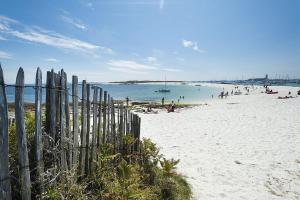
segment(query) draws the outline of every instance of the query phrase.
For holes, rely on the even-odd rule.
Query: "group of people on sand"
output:
[[[279,96],[278,99],[283,99],[296,98],[296,96],[292,96],[291,91],[290,92],[289,90],[288,95],[281,97],[283,96]],[[297,90],[297,95],[300,95],[300,89],[298,92]]]
[[[167,111],[168,113],[176,111],[175,110],[175,106],[176,108],[174,101],[171,101],[173,102],[166,107],[167,109]]]
[[[176,107],[176,105],[173,100],[170,105],[169,103],[166,107],[168,114],[170,112],[174,112]],[[180,96],[178,100],[177,101],[179,104],[180,100],[184,100],[185,97],[184,96]],[[163,107],[165,104],[165,98],[163,97],[161,101]]]
[[[225,93],[223,90],[218,97],[222,99],[225,97],[226,99],[229,95],[228,91]]]

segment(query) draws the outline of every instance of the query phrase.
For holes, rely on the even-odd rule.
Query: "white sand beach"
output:
[[[260,92],[264,90],[261,86],[255,90],[251,90],[249,95],[230,96],[226,99],[215,99],[207,101],[207,105],[179,110],[173,113],[168,113],[164,110],[156,114],[140,114],[142,121],[141,137],[151,138],[161,148],[161,152],[169,158],[181,159],[177,170],[186,176],[193,189],[194,199],[226,199],[230,200],[241,199],[261,200],[270,199],[300,199],[300,97],[288,99],[277,99],[278,96],[286,96],[290,90],[293,96],[297,96],[296,92],[299,88],[277,86],[270,89],[278,90],[279,94],[268,95]],[[217,87],[223,87],[230,92],[234,85],[213,85]]]

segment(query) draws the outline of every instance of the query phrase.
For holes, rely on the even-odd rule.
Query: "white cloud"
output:
[[[45,61],[50,62],[59,62],[59,60],[54,58],[46,58]]]
[[[128,60],[112,60],[106,63],[110,66],[109,69],[109,70],[121,72],[123,72],[135,74],[144,74],[150,72],[157,72],[161,71],[170,72],[178,72],[182,71],[180,69],[168,68],[167,68],[160,66],[160,68],[156,66],[138,63],[134,61]]]
[[[164,0],[160,0],[159,6],[161,11],[162,10],[163,10],[165,2]]]
[[[184,47],[192,47],[194,44],[192,41],[184,40],[183,39],[182,43]]]
[[[128,60],[112,60],[106,63],[114,68],[120,68],[132,70],[141,70],[139,71],[148,70],[156,70],[157,68],[157,67],[149,65],[138,63],[134,61]]]
[[[114,71],[127,73],[134,74],[146,74],[146,72],[144,71],[140,71],[123,68],[115,67],[109,67],[109,70]]]
[[[157,58],[155,57],[147,57],[147,61],[150,63],[155,63],[157,60]]]
[[[0,40],[7,40],[7,39],[0,35]]]
[[[12,59],[12,55],[9,53],[2,51],[0,51],[0,59]]]
[[[179,61],[184,61],[186,59],[179,57],[175,59]]]
[[[42,28],[35,26],[29,27],[21,24],[12,19],[0,15],[0,33],[2,32],[7,35],[15,37],[26,41],[38,43],[42,44],[47,45],[61,49],[74,50],[86,52],[86,53],[97,54],[99,50],[105,53],[112,54],[113,50],[109,48],[97,45],[77,39],[68,37],[53,31],[46,30]],[[13,26],[17,24],[19,26]]]
[[[65,15],[60,15],[60,17],[64,22],[68,23],[77,28],[82,30],[86,30],[87,29],[86,25],[85,25],[78,20],[73,19]]]
[[[164,68],[161,70],[165,71],[170,72],[180,72],[183,70],[172,68]]]
[[[190,48],[197,52],[202,53],[206,52],[205,50],[201,49],[198,47],[198,43],[193,41],[186,40],[182,40],[182,43],[183,47]]]

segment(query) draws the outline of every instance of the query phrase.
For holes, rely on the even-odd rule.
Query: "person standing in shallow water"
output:
[[[163,96],[162,101],[162,105],[164,105],[164,100],[165,100]]]

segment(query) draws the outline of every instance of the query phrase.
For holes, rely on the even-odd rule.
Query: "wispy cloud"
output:
[[[180,72],[183,70],[172,68],[164,68],[161,70],[168,72]]]
[[[154,65],[156,66],[141,63],[135,62],[137,61],[127,60],[110,60],[110,61],[106,63],[110,66],[109,69],[109,70],[122,72],[136,74],[144,74],[151,71],[152,72],[166,71],[169,72],[178,72],[182,71],[180,69],[168,68],[162,66]]]
[[[138,63],[134,61],[128,60],[110,60],[107,64],[113,67],[117,68],[121,68],[133,70],[141,70],[139,71],[148,70],[156,70],[157,68],[157,67],[149,65]]]
[[[46,60],[44,61],[51,62],[59,62],[59,60],[54,58],[47,58],[43,60]]]
[[[156,62],[157,60],[157,58],[155,57],[150,57],[152,56],[148,57],[147,58],[147,62],[151,63],[152,64]]]
[[[79,20],[75,19],[74,19],[68,16],[64,15],[60,15],[60,17],[62,20],[63,21],[75,27],[76,28],[83,30],[86,30],[87,28],[88,27]]]
[[[159,5],[160,10],[163,10],[164,9],[165,1],[166,0],[160,0]]]
[[[0,35],[0,40],[4,40],[2,41],[6,40],[7,40],[7,39]]]
[[[182,40],[182,43],[183,47],[190,48],[197,52],[202,53],[206,52],[205,50],[201,49],[198,47],[198,43],[194,41],[186,40]]]
[[[77,39],[68,37],[64,35],[35,26],[28,26],[21,24],[15,20],[8,18],[4,16],[0,16],[0,33],[2,32],[9,36],[24,40],[26,41],[38,43],[50,46],[61,49],[70,50],[82,51],[87,53],[96,54],[101,52],[110,54],[114,53],[112,49],[94,44]]]
[[[9,53],[2,51],[0,51],[0,59],[12,59],[12,55]]]

